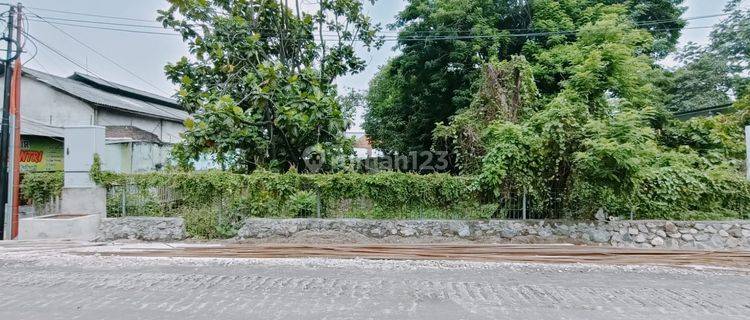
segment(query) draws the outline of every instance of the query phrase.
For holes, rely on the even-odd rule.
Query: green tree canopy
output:
[[[184,164],[206,154],[215,156],[226,167],[245,172],[261,168],[284,170],[291,167],[301,168],[306,149],[333,154],[350,152],[351,143],[343,137],[349,114],[339,103],[332,81],[338,76],[361,71],[366,63],[354,53],[354,41],[368,48],[379,46],[378,29],[362,11],[362,2],[355,0],[321,0],[315,13],[302,12],[299,0],[290,5],[288,0],[268,1],[246,0],[170,0],[171,7],[159,13],[164,26],[178,31],[186,42],[191,55],[165,67],[167,76],[180,86],[179,101],[193,116],[185,122],[187,129],[183,136],[184,141],[174,149],[175,156]]]
[[[724,10],[727,15],[712,31],[707,45],[701,46],[689,42],[675,57],[682,65],[672,72],[668,81],[665,86],[670,95],[668,108],[673,111],[687,111],[718,106],[730,103],[736,96],[742,96],[747,89],[749,79],[746,71],[750,63],[750,16],[750,10],[744,10],[739,7],[740,0],[730,0]]]
[[[662,57],[672,50],[679,36],[679,30],[684,24],[679,17],[683,10],[680,6],[681,0],[649,0],[645,1],[617,0],[600,1],[590,0],[556,1],[546,0],[530,1],[454,0],[411,0],[400,14],[394,27],[401,28],[398,47],[402,53],[381,69],[370,85],[368,100],[368,112],[364,126],[376,147],[399,152],[428,150],[433,144],[432,132],[436,124],[446,121],[460,109],[470,105],[484,64],[492,59],[507,60],[513,55],[523,54],[535,69],[535,76],[540,94],[552,96],[559,92],[563,74],[557,71],[538,67],[536,57],[557,45],[574,41],[579,33],[575,31],[598,18],[596,12],[601,5],[622,4],[627,12],[625,17],[637,22],[636,27],[649,32],[655,40],[644,52],[654,57]]]
[[[546,99],[523,98],[518,116],[485,117],[485,112],[504,101],[501,95],[488,100],[484,85],[476,92],[474,104],[457,115],[449,124],[437,127],[436,137],[452,139],[463,169],[480,175],[480,186],[500,197],[525,189],[535,200],[536,209],[555,209],[574,216],[590,217],[600,207],[620,216],[630,212],[649,217],[744,217],[750,204],[750,185],[741,173],[744,150],[742,129],[749,121],[744,98],[737,106],[741,111],[736,114],[678,122],[663,109],[665,95],[657,86],[662,71],[653,63],[653,56],[647,53],[655,42],[653,36],[640,28],[628,17],[626,8],[620,5],[598,6],[592,13],[597,18],[580,28],[575,41],[557,45],[536,55],[536,66],[564,79],[557,94]],[[513,81],[502,81],[492,86],[495,92],[508,92],[504,96],[519,96],[532,91],[533,85],[519,85]],[[527,67],[524,59],[517,57],[496,66],[502,70],[518,70],[521,75]],[[485,71],[481,83],[486,84],[496,77]],[[533,84],[537,79],[520,76],[517,81]],[[468,154],[481,156],[481,164],[477,167],[475,157],[461,157]],[[479,138],[467,139],[467,129]]]

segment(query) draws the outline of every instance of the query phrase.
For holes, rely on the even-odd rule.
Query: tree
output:
[[[748,78],[746,71],[750,63],[750,10],[744,10],[739,7],[740,0],[731,0],[723,11],[728,15],[723,21],[715,26],[710,35],[710,42],[705,46],[699,46],[693,43],[689,43],[675,56],[682,65],[670,74],[670,81],[666,83],[666,89],[670,94],[669,104],[668,108],[673,111],[686,111],[728,104],[737,96],[741,96],[747,88]]]
[[[302,168],[307,149],[332,155],[350,152],[351,143],[342,135],[348,124],[347,113],[336,98],[336,90],[332,82],[338,76],[361,71],[366,63],[355,55],[353,44],[357,41],[368,48],[379,46],[378,29],[362,11],[362,2],[355,0],[321,0],[315,13],[303,12],[297,0],[290,7],[289,0],[267,1],[243,0],[170,0],[170,8],[159,13],[165,27],[177,30],[188,44],[191,55],[165,67],[167,76],[180,86],[179,101],[193,116],[187,120],[182,142],[174,148],[174,154],[184,165],[205,154],[214,155],[223,166],[247,173],[258,168],[285,170],[293,167]]]
[[[481,116],[463,117],[467,114],[483,115],[475,105],[458,114],[449,125],[435,132],[440,136],[442,130],[452,134],[468,127],[479,133],[479,144],[467,144],[467,138],[455,143],[459,155],[482,149],[481,166],[473,172],[479,175],[481,187],[502,198],[525,189],[533,200],[531,210],[561,211],[571,216],[589,218],[601,207],[611,214],[626,215],[630,213],[649,218],[697,218],[744,217],[750,204],[750,186],[740,171],[744,150],[741,128],[748,123],[747,98],[737,103],[738,113],[681,122],[674,120],[663,108],[665,95],[657,85],[661,71],[655,64],[652,55],[646,54],[654,43],[653,37],[632,22],[621,5],[599,6],[594,12],[592,22],[580,28],[575,41],[557,45],[536,55],[537,66],[549,70],[553,76],[565,79],[559,83],[561,89],[553,97],[529,104],[517,117],[498,117],[488,120]],[[523,60],[514,57],[505,70],[525,69]],[[506,92],[513,87],[506,82],[495,87],[498,92]],[[486,88],[482,87],[476,94],[477,101],[486,97]],[[492,74],[485,73],[483,83],[492,78]],[[469,157],[468,164],[477,162]]]
[[[499,121],[515,124],[533,112],[538,93],[533,77],[531,67],[523,56],[514,56],[510,60],[501,62],[493,61],[485,65],[479,83],[479,88],[470,106],[460,110],[451,120],[449,124],[438,124],[433,134],[439,146],[443,142],[443,147],[453,152],[461,173],[476,173],[481,169],[482,159],[486,154],[485,144],[483,133],[486,128],[492,124]]]
[[[627,9],[627,16],[638,23],[636,27],[650,32],[656,40],[646,53],[654,57],[662,57],[672,50],[679,36],[679,30],[685,23],[678,18],[684,10],[679,5],[682,0],[653,0],[643,1],[619,0],[597,1],[593,0],[565,1],[539,0],[535,1],[453,0],[412,0],[399,15],[394,27],[401,28],[398,46],[402,53],[381,69],[369,90],[376,93],[370,95],[365,128],[373,140],[374,146],[389,151],[401,152],[429,150],[434,142],[432,135],[436,123],[444,123],[459,110],[470,105],[481,75],[482,66],[492,59],[507,60],[514,55],[524,54],[533,67],[539,92],[548,98],[558,93],[562,74],[538,64],[534,57],[555,46],[575,41],[577,29],[593,21],[597,8],[602,5],[621,4]]]

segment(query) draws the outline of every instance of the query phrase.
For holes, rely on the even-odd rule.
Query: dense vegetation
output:
[[[183,142],[175,148],[175,157],[185,165],[203,155],[212,155],[228,170],[195,173],[175,170],[158,173],[123,175],[101,172],[96,161],[90,177],[112,190],[108,202],[109,214],[177,215],[185,217],[191,234],[206,237],[230,237],[246,217],[479,218],[504,218],[521,193],[528,196],[529,211],[553,212],[565,218],[590,218],[601,208],[611,215],[651,219],[750,219],[750,185],[744,177],[744,126],[750,124],[750,97],[747,79],[750,15],[733,0],[727,5],[725,20],[711,34],[710,43],[704,47],[689,45],[675,56],[683,63],[675,70],[666,70],[655,62],[673,52],[682,26],[680,0],[584,0],[560,1],[411,0],[398,17],[400,54],[379,71],[364,98],[368,105],[365,127],[375,146],[395,154],[431,150],[451,150],[451,175],[398,173],[355,174],[327,162],[324,174],[301,174],[306,148],[328,155],[348,155],[352,143],[343,138],[350,110],[362,96],[335,97],[334,77],[361,70],[365,63],[354,54],[352,43],[358,40],[367,47],[379,45],[376,30],[355,0],[320,1],[318,14],[297,13],[276,1],[173,1],[173,7],[161,14],[165,25],[181,32],[195,56],[167,66],[167,74],[181,86],[180,101],[192,113]],[[62,174],[28,174],[21,189],[25,198],[39,204],[61,191]],[[732,102],[735,113],[677,121],[670,112]],[[321,31],[339,32],[338,41],[330,44]]]
[[[364,127],[378,148],[399,153],[429,150],[433,145],[432,133],[436,123],[445,122],[459,110],[469,106],[476,91],[475,84],[479,80],[482,65],[494,59],[507,60],[514,55],[523,55],[533,65],[538,88],[544,96],[555,96],[560,90],[561,74],[551,65],[537,65],[537,57],[544,56],[548,49],[576,40],[576,30],[598,20],[603,6],[620,3],[625,19],[635,22],[637,28],[649,32],[654,40],[645,53],[652,57],[662,57],[673,50],[684,22],[679,18],[684,9],[680,7],[681,0],[656,0],[636,1],[630,0],[520,1],[468,0],[410,0],[404,10],[400,13],[394,26],[400,29],[398,47],[402,52],[381,69],[370,85],[368,100],[369,107]],[[557,61],[557,66],[564,66],[565,61]]]
[[[655,61],[673,51],[675,37],[638,18],[645,8],[672,19],[658,20],[646,17],[649,21],[670,21],[681,27],[679,1],[599,1],[531,2],[524,8],[497,8],[496,2],[447,0],[428,2],[412,0],[400,17],[402,54],[393,59],[371,82],[365,128],[378,146],[395,153],[417,150],[452,150],[457,172],[478,176],[481,187],[497,197],[524,189],[548,208],[561,208],[570,216],[589,217],[600,207],[615,215],[633,214],[648,218],[743,217],[748,211],[748,185],[743,176],[744,143],[743,127],[748,124],[746,86],[748,60],[747,41],[750,13],[737,8],[738,1],[729,1],[726,20],[711,33],[711,42],[706,48],[687,47],[679,58],[688,63],[673,72],[662,68]],[[682,122],[675,120],[667,110],[681,110],[709,102],[717,104],[729,102],[734,94],[743,98],[734,103],[737,113]],[[522,14],[536,28],[567,26],[573,33],[551,34],[560,29],[541,29],[543,36],[529,38],[502,36],[513,25],[497,24],[499,17],[514,17],[507,12]],[[461,31],[474,35],[493,34],[497,36],[411,42],[406,37],[415,30]]]
[[[202,172],[169,172],[125,175],[111,174],[99,175],[99,182],[110,189],[107,205],[109,217],[121,216],[123,204],[127,216],[180,216],[186,219],[188,231],[191,235],[211,238],[230,237],[236,232],[245,218],[252,217],[279,218],[316,217],[320,208],[320,217],[404,219],[485,219],[496,215],[497,205],[483,198],[481,190],[477,189],[476,178],[472,177],[451,176],[446,174],[422,175],[392,172],[376,174],[306,174],[288,173],[282,174],[258,171],[248,175],[219,171]],[[43,186],[62,186],[62,174],[36,173],[27,175],[24,181],[23,194],[25,198],[43,202],[51,194],[59,194],[60,189],[50,190]],[[124,199],[122,194],[123,190],[127,190]]]
[[[726,15],[710,34],[709,43],[703,47],[691,42],[684,48],[676,53],[676,58],[683,64],[672,72],[667,72],[667,80],[664,84],[665,89],[669,96],[667,107],[672,111],[687,111],[717,106],[730,103],[735,96],[742,96],[746,94],[749,79],[746,71],[750,61],[750,11],[739,8],[741,0],[730,0],[724,11]]]
[[[179,101],[193,116],[185,122],[188,131],[181,137],[185,140],[174,148],[174,156],[185,168],[202,157],[215,158],[225,169],[248,173],[258,168],[284,171],[291,167],[301,168],[306,149],[310,147],[314,151],[307,153],[346,154],[351,153],[351,141],[343,137],[352,111],[345,109],[336,97],[336,89],[332,82],[338,76],[361,71],[366,63],[354,53],[354,43],[370,48],[381,45],[375,33],[379,30],[362,11],[362,2],[358,0],[322,0],[317,2],[317,11],[311,14],[302,10],[298,0],[291,7],[287,1],[170,0],[171,8],[160,12],[160,19],[166,27],[179,32],[188,45],[191,55],[165,67],[168,78],[180,86]]]

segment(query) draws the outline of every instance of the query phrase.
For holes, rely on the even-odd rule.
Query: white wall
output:
[[[158,165],[162,170],[166,165],[171,149],[171,145],[159,145],[152,143],[134,143],[132,153],[132,168],[133,172],[144,172],[157,170]]]
[[[85,102],[56,90],[45,84],[27,77],[22,77],[21,104],[21,111],[22,117],[53,126],[71,126],[90,125],[95,124],[94,113],[94,109]],[[3,85],[0,81],[0,90],[2,90]]]
[[[158,136],[161,141],[168,143],[175,143],[180,141],[179,134],[186,129],[181,123],[170,121],[138,116],[136,115],[114,111],[110,111],[99,107],[97,115],[97,124],[103,126],[134,126],[145,131],[150,132]]]
[[[137,142],[131,143],[110,143],[106,145],[105,150],[106,163],[105,170],[120,173],[129,173],[155,171],[159,166],[162,170],[166,166],[170,155],[171,145],[160,145],[152,143]]]
[[[95,111],[88,103],[57,90],[44,83],[28,77],[22,77],[21,104],[21,113],[24,118],[54,126],[62,127],[69,126],[92,125],[108,126],[117,125],[131,125],[143,130],[154,133],[165,143],[176,143],[180,141],[179,134],[185,130],[184,125],[180,122],[146,117],[100,108]],[[4,84],[0,80],[0,92]]]
[[[180,137],[180,133],[184,132],[185,128],[183,123],[174,122],[170,121],[163,121],[163,127],[162,125],[163,130],[160,138],[163,142],[172,144],[180,142],[183,139]]]
[[[105,152],[104,156],[105,160],[103,170],[108,171],[119,173],[130,172],[130,147],[128,143],[106,143],[105,146]]]
[[[358,148],[354,147],[356,148],[353,148],[355,155],[356,158],[359,159],[375,158],[383,156],[383,153],[379,150],[374,149]]]

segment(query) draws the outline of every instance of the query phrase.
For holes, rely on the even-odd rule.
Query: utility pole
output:
[[[5,239],[13,240],[18,236],[19,226],[20,184],[20,157],[21,151],[20,147],[21,141],[20,128],[21,124],[20,103],[20,99],[22,75],[22,67],[20,53],[22,50],[20,39],[22,39],[23,27],[22,4],[18,2],[16,16],[16,35],[17,49],[18,53],[13,61],[14,66],[12,76],[10,112],[9,157],[8,162],[9,166],[8,193],[8,206],[10,209],[10,215],[9,226],[6,230]]]
[[[12,62],[17,56],[17,42],[13,38],[13,33],[15,13],[15,7],[10,5],[7,24],[7,34],[1,39],[6,41],[7,46],[6,51],[6,57],[4,60],[4,88],[2,118],[0,136],[0,223],[0,239],[8,239],[10,234],[10,225],[11,219],[8,204],[8,171],[9,165],[8,161],[10,133],[9,127],[10,107],[10,98],[12,79]]]

